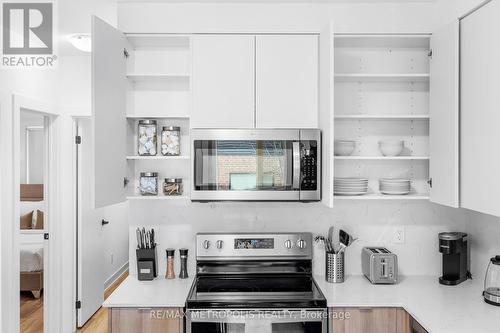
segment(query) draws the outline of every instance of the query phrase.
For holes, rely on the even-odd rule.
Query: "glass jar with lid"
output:
[[[144,172],[140,173],[140,181],[139,186],[140,194],[145,196],[146,195],[158,195],[158,174],[155,172]]]
[[[138,154],[141,156],[153,156],[157,155],[157,124],[156,120],[140,120],[138,123]]]
[[[167,156],[180,156],[180,127],[176,126],[165,126],[162,128],[161,139],[161,151],[162,155]]]
[[[166,196],[169,196],[182,195],[183,191],[183,189],[182,178],[165,178],[163,186],[163,191]]]

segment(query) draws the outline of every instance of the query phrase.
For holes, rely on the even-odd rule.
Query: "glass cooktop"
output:
[[[311,276],[307,275],[292,276],[288,275],[228,275],[222,276],[198,276],[194,282],[187,303],[188,307],[211,307],[230,306],[239,308],[244,307],[326,307],[326,300]]]

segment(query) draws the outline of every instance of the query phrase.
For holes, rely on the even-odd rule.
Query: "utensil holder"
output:
[[[325,252],[325,261],[326,265],[325,274],[326,281],[330,283],[340,283],[344,282],[345,278],[344,269],[344,252],[338,253],[336,254],[332,252]]]
[[[157,260],[157,251],[156,247],[145,249],[136,249],[137,264],[138,280],[151,280],[157,277],[158,273]],[[144,272],[140,270],[144,270],[146,267],[152,266],[152,272]]]

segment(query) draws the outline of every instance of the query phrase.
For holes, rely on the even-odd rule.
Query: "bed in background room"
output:
[[[39,298],[43,288],[43,244],[44,216],[43,185],[39,184],[21,184],[20,225],[20,291],[31,291],[35,298]]]

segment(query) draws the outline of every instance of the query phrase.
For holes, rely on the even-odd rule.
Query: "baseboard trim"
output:
[[[128,276],[129,263],[128,261],[114,273],[106,280],[104,284],[105,294],[106,295],[109,289],[117,282],[121,279],[124,280],[123,275],[127,274]]]

